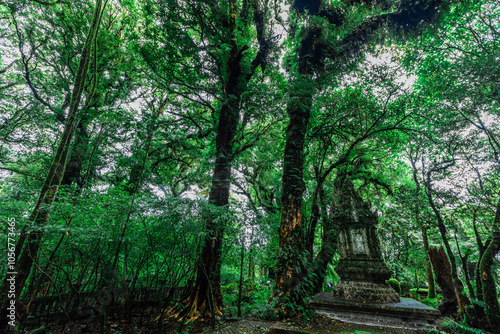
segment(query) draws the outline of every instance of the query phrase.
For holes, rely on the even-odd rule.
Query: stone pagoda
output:
[[[338,198],[335,204],[335,211],[333,219],[338,231],[338,249],[340,256],[340,260],[335,270],[340,275],[340,280],[331,292],[321,292],[310,298],[309,305],[318,313],[350,324],[366,326],[374,330],[386,332],[389,327],[409,333],[419,333],[433,328],[439,329],[439,311],[412,299],[400,298],[398,293],[385,281],[391,277],[391,272],[383,260],[376,228],[378,217],[361,198],[355,191],[351,180],[347,177],[344,182]]]
[[[334,221],[337,226],[338,234],[338,249],[340,256],[340,260],[335,270],[341,278],[333,290],[333,295],[338,299],[364,302],[387,303],[395,303],[400,301],[399,294],[385,281],[390,278],[392,273],[383,260],[376,228],[378,221],[377,215],[371,211],[369,207],[355,191],[350,178],[346,177],[338,200],[335,204]]]

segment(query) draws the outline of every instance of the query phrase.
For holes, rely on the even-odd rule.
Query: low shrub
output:
[[[438,294],[436,298],[427,298],[420,300],[423,303],[427,305],[436,309],[438,309],[439,304],[441,300],[441,295]]]
[[[267,320],[274,320],[278,316],[274,316],[272,310],[268,310],[270,305],[266,305],[272,292],[272,284],[261,284],[248,279],[243,282],[242,289],[242,298],[241,307],[242,315],[248,315],[265,318]],[[235,282],[223,287],[222,288],[224,303],[226,307],[226,313],[232,316],[237,316],[239,282]]]

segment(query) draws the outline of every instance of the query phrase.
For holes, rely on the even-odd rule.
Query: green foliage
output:
[[[422,288],[413,288],[409,290],[409,293],[414,299],[419,300],[428,294],[428,289]]]
[[[231,287],[234,283],[235,285],[239,280],[240,273],[238,268],[224,264],[223,265],[221,269],[221,284],[223,288],[223,293],[230,285]]]
[[[272,320],[273,314],[270,306],[268,302],[272,292],[272,286],[265,284],[256,283],[249,279],[243,281],[242,292],[242,303],[241,305],[242,315],[248,315],[257,317],[261,317],[268,320]],[[229,315],[237,316],[239,282],[235,282],[223,287],[222,287],[224,302],[226,308],[225,312]]]
[[[483,330],[475,328],[471,328],[470,326],[465,323],[458,323],[450,319],[447,319],[443,324],[444,329],[447,333],[458,334],[486,334]]]
[[[427,297],[421,300],[419,301],[427,305],[436,309],[438,309],[440,303],[442,299],[440,294],[437,294],[436,298],[429,298]]]
[[[253,315],[264,320],[269,320],[274,321],[280,319],[288,319],[292,318],[297,319],[305,323],[311,320],[315,315],[314,310],[306,308],[290,301],[278,302],[276,300],[272,300],[265,304],[257,304],[258,311]]]

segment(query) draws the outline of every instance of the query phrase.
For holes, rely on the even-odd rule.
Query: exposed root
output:
[[[164,312],[161,313],[154,321],[159,322],[164,317],[176,320],[176,321],[181,322],[189,323],[198,319],[203,315],[208,317],[212,317],[211,310],[207,305],[208,304],[206,299],[198,306],[199,296],[197,292],[194,296],[192,295],[183,301],[176,304],[170,307]],[[215,305],[213,312],[215,316],[221,316],[222,312],[219,306]]]

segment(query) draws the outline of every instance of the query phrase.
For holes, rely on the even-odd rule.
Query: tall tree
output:
[[[232,171],[232,164],[239,154],[253,145],[260,135],[243,143],[243,130],[251,115],[242,109],[244,97],[248,90],[249,84],[259,68],[265,71],[271,46],[268,28],[268,1],[246,1],[241,3],[235,0],[221,2],[215,1],[202,2],[186,0],[183,4],[158,1],[155,5],[162,9],[162,14],[176,22],[186,14],[189,18],[178,22],[192,33],[186,34],[174,26],[168,28],[181,34],[193,53],[188,57],[200,57],[201,62],[197,64],[184,63],[186,58],[180,60],[189,72],[194,68],[207,74],[204,88],[199,81],[190,86],[180,80],[171,63],[171,67],[162,67],[167,72],[163,74],[154,61],[150,61],[156,72],[170,88],[173,93],[195,101],[212,110],[215,123],[215,160],[212,172],[212,179],[208,199],[210,204],[218,208],[224,208],[228,206]],[[213,318],[221,313],[222,299],[220,280],[221,255],[224,227],[209,209],[206,213],[204,227],[205,231],[196,270],[196,279],[190,295],[183,303],[184,307],[178,312],[175,307],[169,312],[170,316],[191,320],[201,316]],[[174,57],[179,57],[179,51],[174,49],[170,54]],[[199,93],[193,86],[207,93],[207,97]],[[255,27],[256,35],[251,35],[251,27]],[[211,98],[219,99],[212,106]],[[207,54],[209,60],[203,58]],[[252,50],[252,45],[258,46]]]
[[[279,298],[289,298],[295,302],[302,302],[304,289],[297,288],[306,275],[305,269],[308,256],[304,256],[302,199],[305,188],[303,176],[304,160],[304,143],[311,114],[311,107],[326,63],[329,70],[342,68],[342,63],[354,62],[364,46],[374,38],[379,28],[386,26],[396,27],[401,32],[432,19],[437,12],[441,1],[436,0],[426,1],[403,1],[395,3],[378,5],[371,1],[359,1],[356,5],[351,1],[344,1],[330,6],[320,0],[310,2],[294,1],[291,12],[292,22],[304,22],[300,29],[290,29],[292,39],[297,40],[295,53],[297,58],[291,61],[291,67],[297,70],[294,74],[287,111],[289,118],[284,155],[283,172],[282,214],[279,232],[280,237],[277,269],[278,273],[273,295]],[[347,12],[348,6],[360,6]],[[328,37],[333,35],[338,38]]]
[[[70,150],[70,146],[74,131],[76,118],[83,92],[91,57],[91,53],[98,31],[103,12],[103,5],[102,0],[97,0],[94,10],[92,22],[83,48],[79,65],[75,78],[74,86],[69,103],[69,110],[60,142],[50,170],[47,175],[36,204],[29,219],[33,223],[34,229],[26,232],[18,239],[18,246],[22,249],[17,258],[14,272],[17,272],[15,283],[15,291],[16,299],[18,299],[22,291],[29,276],[34,260],[36,259],[43,233],[43,227],[49,216],[51,203],[53,203],[64,173],[67,157]],[[9,287],[5,278],[1,287],[2,300],[1,305],[7,305],[9,301],[7,298],[7,292]],[[2,314],[2,321],[7,320],[6,316]],[[6,311],[7,307],[2,307],[2,312]]]

